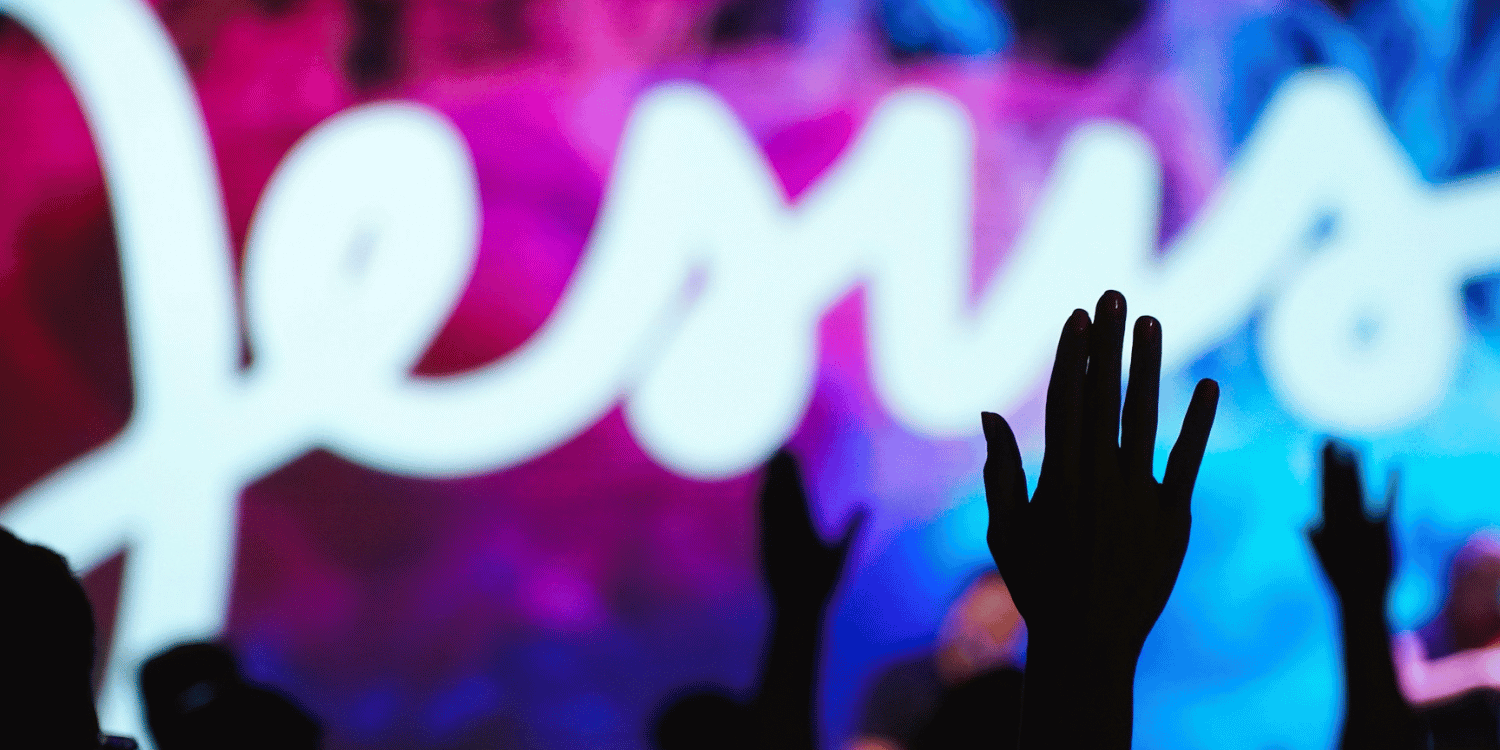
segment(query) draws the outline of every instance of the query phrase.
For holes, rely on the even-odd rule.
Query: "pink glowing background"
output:
[[[1065,72],[1022,56],[898,59],[887,54],[858,7],[765,8],[802,21],[796,35],[755,28],[728,42],[705,32],[725,10],[724,0],[158,0],[154,5],[192,75],[211,137],[237,247],[271,172],[296,140],[322,120],[357,103],[383,99],[418,100],[448,115],[468,141],[479,177],[483,227],[477,268],[459,306],[419,368],[427,374],[465,370],[504,356],[535,332],[559,297],[590,232],[625,119],[639,93],[666,79],[706,83],[731,104],[794,199],[837,159],[877,101],[895,87],[917,84],[945,91],[969,109],[978,137],[975,288],[987,282],[1029,212],[1064,135],[1084,120],[1112,117],[1138,126],[1158,150],[1165,172],[1164,235],[1189,219],[1220,177],[1227,149],[1207,97],[1213,77],[1189,77],[1166,50],[1187,11],[1166,3],[1092,73]],[[676,685],[709,679],[744,687],[753,674],[765,617],[754,547],[753,475],[712,484],[675,477],[637,449],[617,412],[566,445],[514,470],[460,481],[418,481],[381,475],[324,453],[309,455],[257,483],[244,494],[229,636],[253,674],[292,691],[328,723],[330,748],[638,747],[650,708]],[[88,128],[57,65],[19,25],[5,21],[0,28],[0,408],[0,491],[11,495],[117,433],[131,412],[132,399],[112,220]],[[857,292],[826,318],[817,396],[794,441],[817,491],[883,503],[892,529],[946,512],[974,487],[981,454],[972,442],[935,443],[904,432],[877,404],[868,381]],[[117,562],[87,580],[104,624],[112,613]],[[1197,9],[1192,23],[1213,29],[1229,11]],[[1021,421],[1035,423],[1036,402]]]

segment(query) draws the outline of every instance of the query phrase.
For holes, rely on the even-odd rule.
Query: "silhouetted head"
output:
[[[1015,747],[1018,741],[1022,706],[1022,673],[1015,668],[1006,667],[986,671],[944,691],[934,715],[913,741],[911,750],[986,750],[999,747]],[[1086,713],[1080,701],[1080,718]]]
[[[319,725],[286,697],[264,687],[244,682],[232,653],[219,644],[197,643],[178,646],[149,660],[142,669],[141,680],[148,724],[159,750],[194,750],[211,747],[225,750],[283,748],[290,750],[315,750],[322,740]]]
[[[653,741],[659,750],[705,750],[710,748],[728,750],[750,750],[753,744],[755,730],[748,707],[721,689],[713,686],[694,688],[670,701],[654,720],[651,732]]]
[[[232,654],[226,649],[216,644],[201,643],[178,646],[149,660],[142,669],[141,682],[147,713],[148,724],[159,746],[164,750],[181,745],[198,730],[195,725],[203,715],[217,716],[216,707],[221,706],[224,698],[239,688],[238,666]]]
[[[1004,0],[1013,22],[1016,34],[1023,47],[1038,52],[1056,63],[1087,71],[1097,66],[1126,34],[1133,30],[1144,18],[1149,6],[1147,0]]]
[[[94,658],[94,626],[92,610],[83,589],[61,556],[46,548],[21,541],[7,531],[0,529],[0,626],[0,681],[0,689],[8,698],[0,702],[0,737],[6,747],[98,748],[99,725],[93,702],[91,680]]]
[[[1015,662],[1020,653],[1023,621],[999,572],[990,570],[982,573],[969,584],[947,614],[941,628],[937,656],[938,672],[949,685],[959,683],[979,673]]]
[[[1500,534],[1488,530],[1475,533],[1468,539],[1455,558],[1450,571],[1450,589],[1445,611],[1455,647],[1461,649],[1475,648],[1490,644],[1500,638]]]

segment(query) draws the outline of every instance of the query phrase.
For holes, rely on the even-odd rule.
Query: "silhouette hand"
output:
[[[773,627],[760,687],[753,708],[757,726],[757,746],[769,750],[813,750],[816,746],[815,699],[825,607],[838,582],[854,538],[863,521],[863,513],[856,516],[838,544],[826,545],[814,527],[797,464],[792,455],[783,449],[768,463],[760,496],[762,572],[773,599]]]
[[[1002,416],[982,414],[988,452],[984,475],[990,518],[987,543],[1035,644],[1070,644],[1132,671],[1140,650],[1173,589],[1189,540],[1191,496],[1216,410],[1219,389],[1212,379],[1198,383],[1161,483],[1153,477],[1161,351],[1161,326],[1153,317],[1142,317],[1136,322],[1129,388],[1121,415],[1121,362],[1126,313],[1124,296],[1110,290],[1099,299],[1093,324],[1084,310],[1075,311],[1062,330],[1047,395],[1044,459],[1036,491],[1028,503],[1026,479],[1014,433]]]
[[[1346,446],[1329,439],[1322,450],[1322,521],[1307,532],[1311,543],[1338,598],[1338,613],[1342,631],[1346,708],[1339,746],[1343,750],[1412,750],[1428,746],[1422,728],[1400,688],[1386,616],[1386,594],[1393,577],[1394,566],[1388,513],[1374,516],[1366,512],[1357,454]],[[1393,506],[1396,489],[1396,474],[1390,474],[1386,493]]]
[[[1322,520],[1306,532],[1324,572],[1341,601],[1368,604],[1382,603],[1394,574],[1389,515],[1394,508],[1398,476],[1393,471],[1389,476],[1387,486],[1387,511],[1383,514],[1372,515],[1366,511],[1358,458],[1351,448],[1334,440],[1327,440],[1322,450]]]
[[[866,514],[862,511],[856,514],[839,542],[833,545],[825,544],[813,524],[806,494],[796,460],[788,451],[777,451],[767,466],[760,496],[760,536],[764,579],[779,610],[805,611],[815,606],[819,612],[839,581],[850,548]]]

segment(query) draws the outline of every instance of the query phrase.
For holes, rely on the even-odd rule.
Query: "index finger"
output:
[[[1085,310],[1076,309],[1066,323],[1060,335],[1046,399],[1044,435],[1043,475],[1054,481],[1060,476],[1063,483],[1071,488],[1077,485],[1082,465],[1083,419],[1089,332],[1092,325]],[[1075,493],[1070,491],[1064,494],[1071,498]]]
[[[1360,476],[1358,457],[1350,447],[1330,438],[1325,443],[1322,453],[1322,508],[1325,522],[1344,523],[1364,518],[1364,493]]]
[[[789,451],[781,449],[767,463],[760,495],[761,533],[762,538],[784,538],[789,535],[818,537],[810,517],[805,491],[796,459]]]

